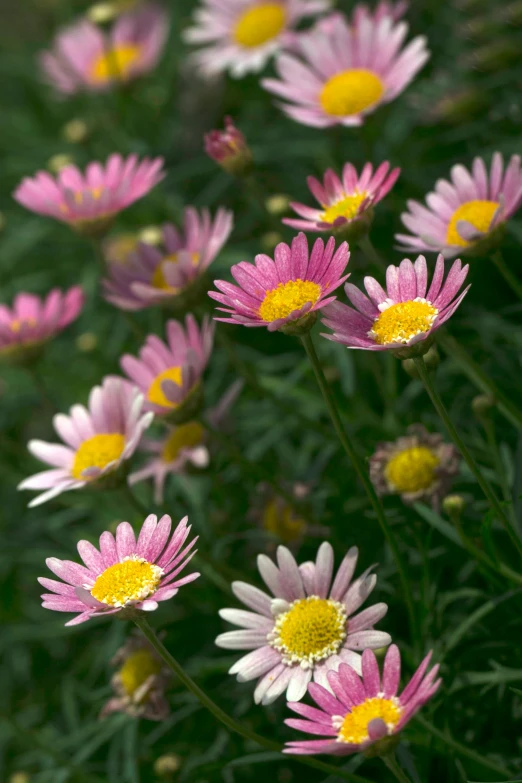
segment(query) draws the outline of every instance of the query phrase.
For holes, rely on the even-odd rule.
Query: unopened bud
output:
[[[458,522],[466,506],[466,501],[461,495],[451,494],[446,496],[442,502],[442,511],[454,522]]]
[[[82,143],[88,137],[89,131],[89,127],[84,120],[78,118],[70,120],[63,128],[62,131],[63,138],[70,143]]]
[[[96,334],[91,332],[86,332],[78,336],[76,340],[76,345],[77,349],[81,352],[87,353],[93,351],[96,347],[98,343],[98,339]]]
[[[30,777],[28,773],[21,771],[12,774],[8,779],[8,783],[29,783]]]
[[[146,244],[151,245],[158,245],[162,243],[163,237],[163,233],[161,227],[152,225],[144,228],[140,231],[138,236],[140,241]]]
[[[235,126],[231,118],[226,116],[224,130],[213,130],[204,136],[204,144],[206,153],[231,175],[240,176],[248,172],[252,164],[252,155],[244,136]]]
[[[55,174],[59,173],[62,169],[73,164],[74,160],[70,155],[66,154],[56,154],[50,158],[47,164],[47,168],[53,173]]]
[[[261,244],[263,249],[267,252],[272,251],[283,239],[282,235],[279,232],[273,231],[264,234],[261,238]]]
[[[471,405],[473,413],[479,418],[482,418],[488,415],[492,408],[495,408],[496,402],[493,396],[485,394],[483,394],[475,397],[472,401]]]
[[[162,756],[158,757],[154,763],[154,771],[157,776],[168,780],[172,778],[175,773],[182,767],[182,759],[177,755],[173,753],[169,753]]]
[[[432,345],[424,355],[424,364],[429,372],[435,372],[440,363],[440,356],[436,346]],[[420,379],[420,376],[413,358],[407,358],[402,361],[403,368],[410,377],[416,380]]]
[[[265,204],[266,209],[268,213],[277,216],[283,214],[287,211],[289,206],[290,200],[288,196],[284,194],[275,194],[266,199]]]
[[[94,24],[100,25],[104,25],[114,20],[120,12],[117,4],[109,2],[102,2],[95,4],[88,9],[86,13],[87,18]]]

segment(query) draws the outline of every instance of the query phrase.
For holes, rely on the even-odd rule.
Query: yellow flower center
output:
[[[161,664],[148,649],[139,649],[129,655],[118,672],[118,676],[122,686],[127,695],[132,697],[134,694],[151,676],[159,674],[161,670]]]
[[[440,459],[432,450],[425,446],[415,446],[399,452],[392,457],[385,466],[384,473],[387,481],[396,491],[409,493],[427,489],[433,485],[437,478],[436,470],[440,463]]]
[[[280,614],[277,618],[269,643],[282,653],[282,661],[288,665],[295,663],[311,665],[337,653],[347,634],[347,619],[344,605],[335,601],[312,596],[293,602],[287,612]]]
[[[167,399],[162,389],[161,385],[164,380],[169,380],[179,386],[182,384],[182,372],[181,367],[171,367],[161,373],[154,379],[149,388],[147,395],[148,400],[152,403],[160,406],[172,408],[176,407],[176,404]]]
[[[267,503],[263,512],[262,522],[263,526],[266,531],[275,535],[285,542],[290,542],[296,540],[304,531],[306,524],[304,520],[299,518],[294,517],[292,508],[286,505],[282,506],[274,499]]]
[[[367,196],[366,192],[362,192],[344,196],[343,198],[325,209],[321,216],[321,220],[328,223],[333,223],[337,218],[342,217],[351,220],[355,218],[361,204]]]
[[[333,76],[324,84],[319,97],[320,103],[324,111],[328,114],[339,117],[356,115],[378,102],[382,96],[385,90],[384,84],[374,72],[364,69],[350,69],[339,73]]]
[[[278,36],[286,24],[286,11],[280,3],[270,2],[256,5],[248,9],[241,15],[234,28],[233,37],[236,43],[247,48],[255,48]]]
[[[190,421],[174,429],[166,441],[162,451],[162,458],[165,463],[174,462],[182,449],[187,449],[196,447],[201,443],[204,437],[205,431],[201,424],[195,421]]]
[[[122,607],[132,602],[142,601],[154,593],[160,582],[163,572],[161,568],[135,555],[133,555],[107,568],[99,575],[90,591],[92,596],[99,601],[114,607]]]
[[[103,469],[110,463],[119,459],[125,447],[125,436],[119,433],[114,433],[110,434],[98,434],[84,441],[79,447],[76,452],[72,469],[72,473],[73,477],[79,480],[86,480],[82,475],[83,471],[88,468],[94,467]]]
[[[96,84],[103,84],[113,80],[118,80],[125,81],[129,78],[132,67],[136,61],[141,56],[142,50],[141,46],[130,44],[125,44],[113,48],[109,51],[98,55],[90,67],[90,80]]]
[[[178,253],[172,253],[164,258],[158,265],[155,270],[151,280],[151,286],[174,293],[180,290],[168,284],[164,273],[165,265],[171,263],[177,263],[178,259]],[[192,263],[196,267],[199,262],[199,253],[193,252],[192,254]]]
[[[368,723],[377,718],[382,719],[387,726],[390,734],[399,721],[402,713],[402,709],[395,699],[386,699],[379,697],[366,699],[363,703],[353,707],[350,712],[346,714],[339,728],[338,741],[354,744],[363,743],[369,739],[368,730]]]
[[[106,246],[106,251],[107,259],[111,262],[120,264],[124,264],[128,261],[130,254],[134,252],[137,248],[139,237],[135,234],[127,233],[129,234],[122,234],[109,240]]]
[[[439,311],[425,300],[412,300],[405,302],[393,304],[381,313],[375,321],[372,328],[368,334],[380,345],[395,343],[402,343],[406,344],[415,336],[430,330]]]
[[[267,292],[259,309],[259,316],[266,322],[271,322],[288,316],[294,311],[302,307],[309,302],[315,304],[319,298],[321,291],[321,286],[314,282],[299,279],[284,283],[280,283],[277,287]]]
[[[460,236],[457,229],[457,221],[466,221],[470,223],[479,231],[484,234],[488,233],[491,222],[499,206],[497,202],[485,200],[474,200],[465,203],[459,206],[452,216],[447,231],[447,244],[465,247],[473,244]]]

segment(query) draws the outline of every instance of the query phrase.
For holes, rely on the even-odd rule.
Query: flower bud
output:
[[[85,121],[79,118],[75,118],[66,123],[63,128],[62,131],[63,138],[70,143],[81,143],[85,141],[89,134],[89,127]]]
[[[229,173],[236,176],[240,176],[246,173],[250,169],[252,162],[252,155],[244,136],[235,126],[230,117],[225,117],[225,130],[213,130],[204,137],[205,153]]]
[[[423,355],[425,364],[429,372],[434,372],[437,368],[440,362],[440,358],[437,348],[433,344],[433,337],[430,337],[425,340],[403,349],[398,349],[393,351],[393,355],[397,358],[403,360],[402,365],[405,372],[413,378],[420,379],[414,359]]]
[[[162,243],[163,239],[163,232],[160,226],[151,225],[143,228],[139,233],[138,237],[140,241],[146,244],[151,245],[158,245]]]
[[[261,244],[263,248],[266,252],[271,252],[279,243],[283,241],[283,237],[278,231],[272,231],[268,232],[261,237]]]
[[[177,755],[173,753],[169,753],[162,756],[158,757],[154,763],[154,771],[157,776],[168,780],[172,778],[175,772],[176,772],[182,767],[182,759]]]
[[[265,204],[266,209],[268,213],[277,216],[285,213],[288,209],[290,202],[290,200],[288,196],[284,194],[275,194],[266,199]]]
[[[93,5],[87,10],[86,15],[89,21],[97,25],[104,25],[114,20],[119,15],[119,9],[116,3],[106,2],[101,2]]]
[[[8,783],[29,783],[30,777],[28,773],[21,771],[12,774],[8,779]]]
[[[488,415],[492,408],[494,408],[496,404],[496,400],[492,395],[482,394],[477,396],[473,399],[471,404],[472,410],[475,416],[480,419]]]
[[[53,173],[55,174],[59,173],[62,169],[74,163],[74,159],[70,155],[66,154],[56,154],[50,158],[47,164],[47,168]]]
[[[92,332],[85,332],[77,337],[76,342],[76,346],[79,352],[88,353],[95,349],[98,343],[98,339],[96,334]]]
[[[449,518],[453,523],[459,522],[466,505],[466,501],[461,495],[455,494],[450,494],[445,497],[442,503],[442,510]]]

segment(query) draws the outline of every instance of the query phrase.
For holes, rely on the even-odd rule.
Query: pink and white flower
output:
[[[215,320],[252,327],[266,326],[269,331],[274,331],[314,313],[336,299],[331,295],[350,275],[342,276],[350,257],[347,243],[343,242],[335,251],[335,241],[332,236],[325,245],[321,239],[316,240],[310,254],[306,237],[301,233],[292,240],[291,247],[282,242],[275,247],[274,260],[264,254],[255,255],[255,265],[244,261],[231,267],[231,272],[240,287],[221,280],[214,281],[219,292],[209,291],[209,296],[226,306],[217,308],[231,316]]]
[[[285,753],[303,755],[326,754],[337,756],[344,756],[364,751],[389,737],[399,734],[410,720],[437,691],[441,684],[441,679],[436,679],[439,668],[438,664],[427,671],[431,658],[431,652],[425,657],[407,686],[398,694],[401,666],[400,652],[396,645],[391,645],[387,652],[381,677],[376,657],[370,649],[365,650],[362,657],[362,678],[351,666],[344,663],[340,665],[338,672],[331,671],[327,674],[329,690],[315,682],[309,685],[308,690],[318,707],[314,707],[293,701],[287,706],[299,715],[299,719],[288,719],[284,722],[292,728],[323,738],[316,740],[300,740],[287,743]]]
[[[16,201],[31,211],[66,223],[79,232],[94,235],[102,234],[109,228],[114,216],[147,194],[165,175],[162,157],[151,160],[144,158],[140,163],[136,155],[131,155],[126,159],[115,153],[109,157],[105,166],[98,162],[89,163],[83,175],[74,164],[62,167],[55,179],[46,171],[40,171],[33,177],[25,177],[12,195]]]
[[[160,304],[172,304],[205,272],[224,246],[232,230],[233,213],[220,207],[213,220],[208,209],[203,209],[200,214],[193,206],[184,210],[184,227],[181,231],[171,224],[164,224],[163,229],[163,242],[159,247],[141,242],[129,255],[125,262],[117,261],[109,264],[109,276],[103,283],[105,299],[121,309],[133,311]]]
[[[42,594],[42,607],[56,611],[77,613],[75,617],[64,625],[70,626],[82,623],[94,617],[118,613],[128,608],[153,612],[161,601],[169,600],[176,595],[180,587],[196,579],[200,573],[193,573],[178,579],[181,572],[197,552],[193,548],[198,538],[184,546],[192,528],[187,525],[188,517],[183,518],[171,536],[171,516],[165,515],[158,521],[156,516],[152,514],[145,519],[137,540],[129,522],[121,522],[117,527],[115,537],[106,530],[99,538],[99,550],[86,540],[79,541],[77,547],[84,565],[71,561],[51,557],[46,560],[47,567],[62,581],[40,577],[38,582],[51,593]]]
[[[179,321],[171,320],[166,323],[167,345],[155,335],[149,335],[141,350],[139,359],[129,354],[124,355],[120,361],[122,369],[145,396],[145,408],[159,415],[169,415],[186,402],[188,397],[196,391],[212,351],[214,332],[214,326],[206,316],[200,329],[193,315],[187,315],[185,322],[185,330]]]
[[[232,589],[237,598],[251,610],[225,609],[220,611],[221,618],[241,628],[217,636],[216,643],[220,648],[252,651],[237,661],[228,672],[242,682],[258,679],[254,695],[255,703],[270,704],[285,691],[289,701],[302,699],[312,678],[328,688],[327,672],[336,670],[343,661],[361,672],[361,658],[357,651],[389,645],[391,639],[388,633],[374,630],[373,626],[386,615],[387,605],[382,602],[355,614],[374,589],[377,577],[371,573],[373,566],[352,582],[358,556],[358,548],[352,547],[344,558],[332,584],[334,553],[330,544],[325,542],[319,547],[315,563],[307,562],[298,566],[290,550],[280,545],[277,550],[277,565],[265,555],[258,555],[258,569],[272,596],[244,582],[232,582]]]
[[[202,46],[193,56],[196,65],[207,77],[225,71],[230,71],[231,75],[238,78],[248,73],[261,70],[272,55],[285,46],[285,42],[292,38],[292,31],[302,19],[327,10],[330,5],[329,0],[204,0],[194,15],[194,25],[185,31],[184,38],[187,43]]]
[[[90,392],[88,408],[78,404],[71,407],[69,416],[60,413],[54,416],[53,423],[58,435],[63,439],[63,444],[50,443],[39,440],[31,440],[28,445],[29,451],[40,460],[52,466],[52,469],[33,475],[20,483],[17,489],[46,490],[31,501],[29,507],[37,506],[68,490],[81,489],[109,476],[133,455],[144,432],[152,421],[153,413],[143,413],[144,398],[135,386],[120,378],[109,377],[104,380],[102,385],[94,387]]]
[[[424,256],[419,256],[414,264],[408,259],[404,259],[398,267],[388,266],[386,274],[387,291],[372,277],[365,277],[364,282],[368,297],[352,284],[346,284],[345,291],[354,308],[338,302],[330,305],[323,319],[324,325],[333,330],[334,334],[323,334],[327,338],[353,349],[380,351],[391,350],[398,351],[410,348],[423,341],[429,340],[437,329],[452,316],[469,290],[469,286],[459,294],[469,270],[468,264],[463,267],[460,260],[455,260],[443,284],[445,268],[444,258],[439,254],[429,290],[427,265]]]
[[[391,171],[389,162],[383,162],[374,172],[372,164],[367,162],[359,176],[352,163],[345,163],[341,180],[331,168],[326,171],[322,183],[313,176],[307,178],[308,187],[320,205],[320,209],[291,201],[291,208],[303,219],[286,218],[281,222],[296,229],[313,232],[330,232],[334,230],[342,232],[358,222],[380,201],[385,197],[392,188],[400,175],[400,168],[396,168]]]
[[[375,18],[365,13],[358,13],[351,22],[339,17],[333,25],[318,25],[311,31],[301,36],[296,54],[281,54],[275,63],[280,79],[264,79],[261,84],[269,91],[285,100],[281,107],[286,114],[298,122],[315,127],[328,127],[340,124],[348,127],[362,125],[366,117],[381,105],[391,102],[404,90],[429,58],[425,37],[419,36],[401,50],[409,26],[404,22],[395,23],[389,15]]]
[[[169,31],[168,17],[164,9],[156,3],[148,3],[119,16],[108,34],[95,24],[85,19],[62,29],[55,38],[52,49],[41,53],[39,57],[39,63],[46,79],[58,92],[65,96],[82,91],[104,91],[121,82],[126,83],[153,70],[157,63],[163,50]]]
[[[412,234],[397,234],[396,238],[403,249],[419,251],[423,250],[440,252],[447,258],[472,252],[477,244],[488,240],[495,231],[503,226],[522,205],[522,180],[521,159],[520,155],[513,155],[505,169],[502,155],[498,151],[493,155],[489,176],[483,158],[476,157],[470,172],[460,163],[451,169],[451,182],[443,179],[438,180],[433,191],[426,196],[426,207],[413,200],[407,202],[408,212],[401,214],[401,221]]]

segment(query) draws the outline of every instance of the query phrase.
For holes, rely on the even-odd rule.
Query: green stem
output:
[[[505,261],[500,250],[497,250],[492,256],[492,260],[495,265],[509,286],[518,298],[522,300],[522,283],[512,272]]]
[[[498,500],[489,483],[480,470],[473,457],[460,437],[450,418],[448,413],[435,387],[431,376],[425,364],[423,357],[416,357],[414,361],[420,377],[435,408],[451,437],[478,483],[500,522],[501,522],[512,541],[518,552],[522,555],[522,542],[504,512]]]
[[[311,335],[308,333],[300,338],[302,342],[310,361],[336,433],[343,448],[351,461],[372,505],[382,531],[394,556],[402,587],[403,594],[406,601],[412,635],[415,640],[417,636],[415,613],[412,594],[406,573],[406,569],[393,532],[387,521],[382,504],[352,442],[347,435],[342,422],[334,399],[323,372],[319,358],[315,350]]]
[[[393,774],[397,780],[401,783],[412,783],[399,765],[396,759],[394,754],[392,755],[383,756],[382,760],[385,765]]]
[[[143,520],[149,515],[149,511],[147,509],[136,496],[127,482],[126,480],[122,488],[125,496],[129,503],[132,507],[139,515]]]
[[[145,617],[141,613],[133,618],[134,622],[165,663],[184,685],[214,717],[232,731],[247,739],[271,751],[282,752],[283,746],[258,734],[247,727],[244,722],[237,721],[220,708],[197,684],[184,670],[182,666],[176,661],[158,638]],[[354,783],[370,783],[366,779],[354,774],[345,771],[335,766],[313,759],[303,758],[295,756],[288,756],[284,759],[290,762],[290,759]]]

